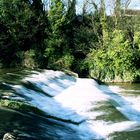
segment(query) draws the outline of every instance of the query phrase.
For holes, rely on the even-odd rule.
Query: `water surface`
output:
[[[39,115],[38,111],[32,111],[28,112],[20,110],[10,109],[6,107],[0,107],[0,138],[2,138],[5,133],[9,132],[21,139],[30,140],[34,139],[38,140],[40,139],[61,140],[73,140],[114,139],[119,140],[130,139],[135,140],[139,139],[140,135],[140,84],[115,84],[107,86],[105,85],[100,85],[92,79],[80,78],[76,78],[59,71],[45,70],[23,70],[13,69],[9,70],[0,70],[0,99],[5,100],[16,101],[26,103],[30,105],[35,107],[43,113]]]

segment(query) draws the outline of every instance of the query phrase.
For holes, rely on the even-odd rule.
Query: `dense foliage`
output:
[[[131,16],[126,16],[124,12],[122,12],[119,1],[116,0],[116,6],[114,9],[114,15],[107,16],[105,12],[105,7],[104,0],[101,0],[101,5],[99,8],[96,3],[92,2],[92,10],[89,12],[86,11],[86,1],[84,4],[81,15],[76,13],[76,0],[67,1],[57,0],[50,0],[48,5],[40,0],[0,0],[0,67],[17,67],[19,66],[33,68],[46,68],[63,70],[61,69],[68,69],[76,72],[83,77],[88,76],[106,81],[134,81],[140,79],[140,30],[139,23],[140,15]]]

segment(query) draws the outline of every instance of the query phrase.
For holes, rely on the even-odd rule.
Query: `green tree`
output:
[[[62,57],[63,53],[64,43],[65,42],[63,37],[63,33],[62,29],[61,29],[65,21],[65,10],[63,2],[60,0],[51,0],[50,7],[50,8],[48,12],[48,18],[50,26],[50,30],[49,37],[46,41],[48,43],[48,47],[46,48],[45,53],[46,59],[48,59],[48,67],[52,67],[56,66],[57,68],[57,64],[59,66],[58,62],[59,63],[60,61],[58,60]]]
[[[34,29],[31,27],[30,26],[31,19],[33,15],[32,11],[30,9],[30,3],[24,0],[23,1],[17,0],[12,0],[4,1],[6,0],[1,0],[0,3],[0,24],[1,28],[0,41],[1,46],[0,49],[0,57],[1,63],[9,65],[12,65],[15,60],[16,60],[20,61],[19,53],[20,51],[24,51],[29,49],[32,41],[31,40]],[[18,57],[19,59],[17,59]]]
[[[33,15],[32,20],[30,24],[31,24],[34,29],[35,32],[34,33],[32,39],[33,43],[32,41],[31,52],[32,52],[31,54],[31,58],[32,56],[35,61],[37,66],[38,67],[46,67],[47,64],[45,54],[45,50],[47,46],[46,42],[45,41],[46,38],[48,38],[49,30],[50,27],[48,19],[48,10],[47,12],[45,8],[44,10],[44,3],[43,5],[42,0],[33,0],[31,5],[31,9],[34,14],[34,17]]]
[[[0,60],[2,64],[9,66],[16,64],[24,64],[21,62],[25,59],[24,55],[26,51],[30,52],[30,49],[34,50],[34,58],[38,58],[35,60],[40,60],[37,62],[41,62],[40,59],[44,55],[42,55],[45,48],[43,43],[45,35],[44,31],[47,23],[47,19],[43,10],[41,6],[42,4],[40,0],[40,5],[39,7],[39,2],[35,1],[31,2],[27,0],[6,0],[8,1],[1,0],[0,3],[0,21],[1,29],[0,42],[1,46],[0,51],[1,55],[0,56]],[[33,53],[30,54],[33,56]]]

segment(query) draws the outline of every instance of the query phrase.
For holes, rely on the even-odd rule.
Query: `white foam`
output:
[[[28,102],[35,106],[36,107],[47,113],[46,115],[47,115],[57,118],[55,119],[60,119],[66,121],[68,121],[74,123],[79,123],[85,120],[85,118],[84,117],[79,115],[74,111],[68,108],[64,108],[62,105],[57,102],[52,98],[46,96],[38,92],[36,92],[32,90],[30,90],[21,86],[20,88],[20,86],[16,86],[16,92],[20,93],[20,94],[25,96],[30,99],[29,100]]]
[[[52,116],[65,120],[79,123],[86,119],[86,121],[78,126],[79,132],[84,133],[85,128],[88,128],[89,130],[86,129],[86,134],[88,134],[88,131],[92,132],[94,136],[98,137],[107,137],[110,133],[128,130],[131,128],[134,128],[140,125],[140,110],[139,108],[140,104],[140,100],[136,97],[132,100],[122,95],[121,94],[122,89],[116,86],[111,86],[99,85],[96,81],[92,79],[80,78],[73,78],[67,75],[62,72],[56,71],[50,71],[46,70],[43,72],[34,74],[22,80],[25,82],[29,81],[37,87],[53,97],[51,98],[41,93],[36,92],[32,90],[22,87],[15,86],[15,90],[31,99],[30,103]],[[96,117],[107,113],[107,111],[95,110],[97,111],[90,111],[94,108],[98,107],[98,102],[104,102],[106,101],[112,105],[125,116],[129,120],[124,122],[113,123],[109,124],[103,121],[96,121]],[[92,139],[87,136],[87,140]],[[86,137],[83,133],[83,139]]]
[[[113,123],[115,124],[110,124],[108,125],[103,122],[95,122],[95,123],[91,125],[91,129],[98,134],[99,134],[103,137],[106,137],[110,134],[115,132],[128,131],[132,130],[132,129],[137,127],[140,125],[136,122],[130,121],[122,121],[124,122]]]
[[[92,108],[92,103],[100,101],[107,100],[108,96],[109,95],[105,95],[101,93],[103,92],[101,91],[96,87],[98,86],[96,82],[94,80],[88,79],[77,79],[77,82],[72,86],[63,91],[62,93],[54,97],[55,100],[59,102],[62,106],[70,108],[83,115],[83,113],[85,113]]]
[[[30,82],[38,88],[42,90],[44,92],[50,95],[51,96],[55,96],[62,92],[64,89],[74,84],[76,79],[67,75],[66,76],[63,72],[48,70],[44,70],[44,72],[42,73],[37,74],[33,74],[23,79],[22,81],[26,83],[27,82],[29,81]]]

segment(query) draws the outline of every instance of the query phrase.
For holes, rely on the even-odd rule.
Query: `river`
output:
[[[5,106],[1,103],[0,110],[0,140],[5,133],[10,133],[19,139],[24,140],[93,140],[138,140],[140,137],[140,84],[118,84],[102,85],[98,84],[95,80],[91,79],[83,78],[77,78],[67,75],[63,72],[50,70],[35,70],[37,71],[30,70],[4,69],[0,71],[0,102],[5,102]],[[22,106],[15,108],[16,102],[26,104],[26,109]],[[9,106],[6,102],[10,102]]]

